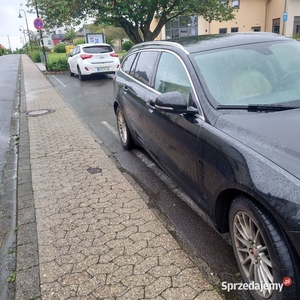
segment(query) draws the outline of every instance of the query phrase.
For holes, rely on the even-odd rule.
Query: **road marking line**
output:
[[[54,75],[51,76],[58,81],[63,87],[65,87],[67,86]]]
[[[115,137],[119,138],[119,134],[118,133],[115,129],[115,128],[110,125],[110,124],[105,121],[104,121],[102,122],[101,122],[109,131],[113,133]]]

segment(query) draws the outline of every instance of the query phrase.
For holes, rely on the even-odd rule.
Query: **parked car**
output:
[[[146,42],[136,45],[128,52],[114,78],[115,110],[120,140],[125,149],[129,149],[135,144],[143,147],[163,170],[173,178],[212,220],[220,232],[230,232],[234,253],[244,282],[256,287],[250,291],[254,299],[299,299],[300,289],[300,88],[300,42],[274,34],[262,33],[238,33],[230,34],[186,37],[165,41]],[[285,282],[281,293],[275,285]]]
[[[68,65],[69,71],[71,76],[78,75],[79,80],[84,80],[86,76],[94,74],[104,73],[109,74],[114,74],[118,69],[120,65],[120,61],[118,55],[112,48],[109,44],[80,44],[75,47],[75,49],[70,52],[68,60]]]

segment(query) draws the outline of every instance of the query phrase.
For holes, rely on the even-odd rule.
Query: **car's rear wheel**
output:
[[[69,64],[68,65],[69,75],[73,77],[75,75],[72,71],[71,73],[71,68]]]
[[[79,80],[83,81],[85,78],[84,74],[83,76],[82,74],[79,66],[77,66],[78,74],[78,76]]]
[[[252,284],[255,290],[249,290],[254,299],[298,299],[299,292],[299,271],[296,260],[298,260],[294,252],[289,246],[283,233],[271,215],[268,214],[261,206],[254,203],[245,197],[238,197],[233,202],[231,206],[229,218],[230,222],[230,232],[235,256],[240,270],[245,283]],[[291,279],[292,284],[289,286],[283,286],[282,292],[279,291],[279,285],[276,289],[274,283],[282,284],[284,278]],[[262,287],[262,283],[265,288],[261,290],[256,290],[257,287]]]
[[[118,132],[120,137],[121,142],[124,148],[127,150],[131,148],[132,148],[133,144],[132,138],[127,124],[122,109],[118,106],[116,111],[117,121]]]

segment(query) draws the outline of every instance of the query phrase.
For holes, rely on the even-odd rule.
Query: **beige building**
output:
[[[214,21],[210,23],[206,21],[201,17],[196,16],[184,17],[179,17],[168,22],[157,39],[163,39],[167,38],[191,35],[216,34],[221,33],[239,32],[262,31],[279,33],[291,38],[297,34],[300,35],[300,0],[230,0],[229,3],[234,9],[235,19],[225,22],[220,22]]]

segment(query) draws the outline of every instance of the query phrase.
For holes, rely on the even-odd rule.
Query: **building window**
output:
[[[294,20],[293,35],[298,38],[299,36],[300,38],[300,16],[296,16],[295,15]]]
[[[279,34],[280,32],[280,18],[275,18],[277,19],[273,19],[272,32],[275,33]]]
[[[238,32],[238,27],[232,27],[231,30],[231,32]]]
[[[220,34],[225,33],[227,33],[227,28],[219,28],[219,32]]]
[[[296,35],[299,36],[300,36],[300,25],[296,25]]]
[[[240,7],[240,1],[238,0],[232,0],[231,4],[232,8],[239,9]]]
[[[251,28],[254,32],[260,32],[261,30],[261,26],[255,26]]]
[[[220,3],[225,7],[229,6],[228,5],[228,2],[230,2],[225,0],[224,2],[224,0],[220,0]]]
[[[198,35],[198,25],[197,21],[198,19],[198,15],[193,15],[189,16],[182,16],[172,19],[166,23],[166,37],[167,39],[172,38],[185,36],[189,36]]]

